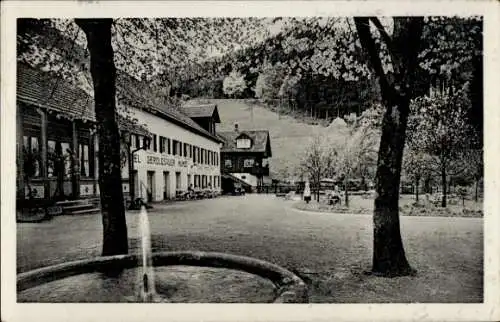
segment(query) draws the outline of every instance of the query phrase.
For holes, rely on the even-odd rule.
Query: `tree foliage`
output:
[[[305,152],[301,164],[303,171],[309,178],[312,184],[316,189],[316,199],[319,201],[320,180],[325,177],[329,177],[333,176],[334,164],[337,156],[337,152],[328,141],[317,136],[313,138],[313,139],[307,150]]]
[[[230,97],[236,97],[242,93],[247,88],[246,83],[244,77],[238,72],[236,71],[232,71],[225,79],[224,77],[223,86],[223,92]]]
[[[470,108],[470,101],[468,97],[468,82],[461,88],[457,89],[449,88],[445,91],[438,91],[428,96],[419,97],[413,101],[411,106],[412,112],[409,122],[409,138],[408,143],[410,148],[415,154],[428,155],[432,157],[427,159],[427,167],[441,176],[443,195],[442,206],[446,207],[447,184],[449,175],[456,175],[465,170],[465,165],[462,161],[464,153],[475,146],[475,134],[472,127],[467,121],[467,115]]]

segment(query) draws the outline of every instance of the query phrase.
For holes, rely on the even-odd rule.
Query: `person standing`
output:
[[[311,201],[311,196],[310,185],[308,180],[306,180],[305,185],[304,191],[303,193],[303,197],[307,204],[308,203]]]

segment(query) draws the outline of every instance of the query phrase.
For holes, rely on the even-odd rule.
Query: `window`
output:
[[[181,174],[180,172],[176,172],[176,189],[179,190],[181,189]]]
[[[159,151],[160,153],[164,153],[165,151],[165,138],[162,136],[160,136],[159,139]]]
[[[70,148],[70,144],[66,142],[60,142],[52,140],[47,141],[48,152],[47,165],[47,177],[56,177],[60,171],[65,177],[70,177],[72,174],[72,158]],[[79,156],[80,156],[79,161],[80,175],[87,177],[89,177],[93,174],[91,166],[97,166],[94,162],[90,163],[90,152],[88,144],[79,144],[78,148]]]
[[[80,175],[85,177],[89,177],[90,176],[89,155],[89,145],[85,144],[79,144],[80,165]]]
[[[204,164],[204,153],[205,151],[202,147],[201,150],[201,158],[200,163]]]
[[[172,154],[171,147],[171,140],[168,138],[166,139],[167,143],[167,152],[168,154]]]
[[[150,141],[145,135],[143,138],[143,146],[146,150],[150,150],[151,148]]]
[[[35,137],[23,136],[23,147],[25,151],[25,153],[31,153],[33,163],[31,164],[33,167],[30,172],[32,172],[33,177],[38,177],[41,175],[40,171],[41,167],[40,152],[39,145],[39,141],[38,137]],[[25,172],[27,172],[26,170],[25,168]]]
[[[137,149],[142,148],[140,141],[141,141],[141,137],[140,135],[136,135],[135,138],[135,145]]]
[[[173,144],[173,154],[176,155],[181,156],[183,155],[182,146],[182,142],[176,140],[172,140]]]
[[[64,160],[64,168],[66,178],[71,176],[71,156],[70,154],[71,152],[69,143],[63,142],[62,144],[61,142],[62,153]]]
[[[188,144],[186,143],[184,143],[184,155],[182,156],[187,157],[188,155]]]
[[[238,139],[237,140],[237,148],[240,149],[247,149],[251,147],[251,140],[249,138],[243,137]]]
[[[135,134],[131,134],[130,137],[130,143],[131,149],[136,149],[137,145],[136,136]]]
[[[245,159],[244,162],[244,167],[246,168],[253,167],[254,165],[254,159]]]
[[[153,134],[153,151],[156,152],[157,152],[157,135],[155,134]]]
[[[56,143],[54,140],[48,140],[47,145],[48,158],[47,159],[47,176],[52,178],[55,174],[55,162],[54,162]]]
[[[177,140],[172,140],[173,150],[173,155],[177,155]]]

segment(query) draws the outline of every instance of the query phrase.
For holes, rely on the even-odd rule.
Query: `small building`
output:
[[[270,139],[269,131],[265,130],[240,130],[236,123],[234,131],[220,132],[218,134],[224,141],[221,151],[221,172],[229,174],[236,177],[245,182],[252,187],[252,190],[260,191],[264,181],[264,178],[269,176],[269,165],[268,158],[272,157],[272,153]]]

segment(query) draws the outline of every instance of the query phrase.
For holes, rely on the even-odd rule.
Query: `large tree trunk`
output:
[[[128,241],[124,202],[122,187],[120,151],[120,139],[116,116],[115,87],[116,71],[113,58],[113,49],[111,43],[111,33],[112,19],[76,19],[76,22],[86,35],[91,61],[90,67],[94,88],[95,112],[98,123],[97,132],[99,139],[99,183],[102,212],[103,232],[103,242],[102,255],[126,254],[128,250]]]
[[[406,258],[400,231],[399,214],[399,194],[401,163],[404,145],[406,121],[408,106],[409,102],[401,102],[387,110],[384,117],[382,132],[382,137],[379,150],[377,170],[375,179],[376,185],[377,196],[375,200],[375,205],[373,221],[374,223],[374,247],[372,271],[377,274],[388,276],[395,276],[408,275],[413,271],[410,266]],[[399,122],[394,118],[392,109],[399,110],[401,115]]]
[[[383,103],[386,108],[382,124],[382,133],[378,155],[376,178],[376,195],[373,219],[374,229],[372,274],[390,277],[408,275],[416,272],[410,266],[406,258],[400,231],[399,214],[399,198],[400,176],[409,110],[409,103],[413,93],[414,73],[418,64],[417,58],[423,25],[423,18],[419,17],[403,18],[394,18],[394,31],[392,37],[385,33],[378,20],[374,18],[364,17],[354,18],[361,44],[366,51],[379,82]],[[370,27],[370,20],[378,24],[383,40],[387,43],[394,69],[394,76],[391,80],[385,75],[379,55],[379,51],[371,34]]]

